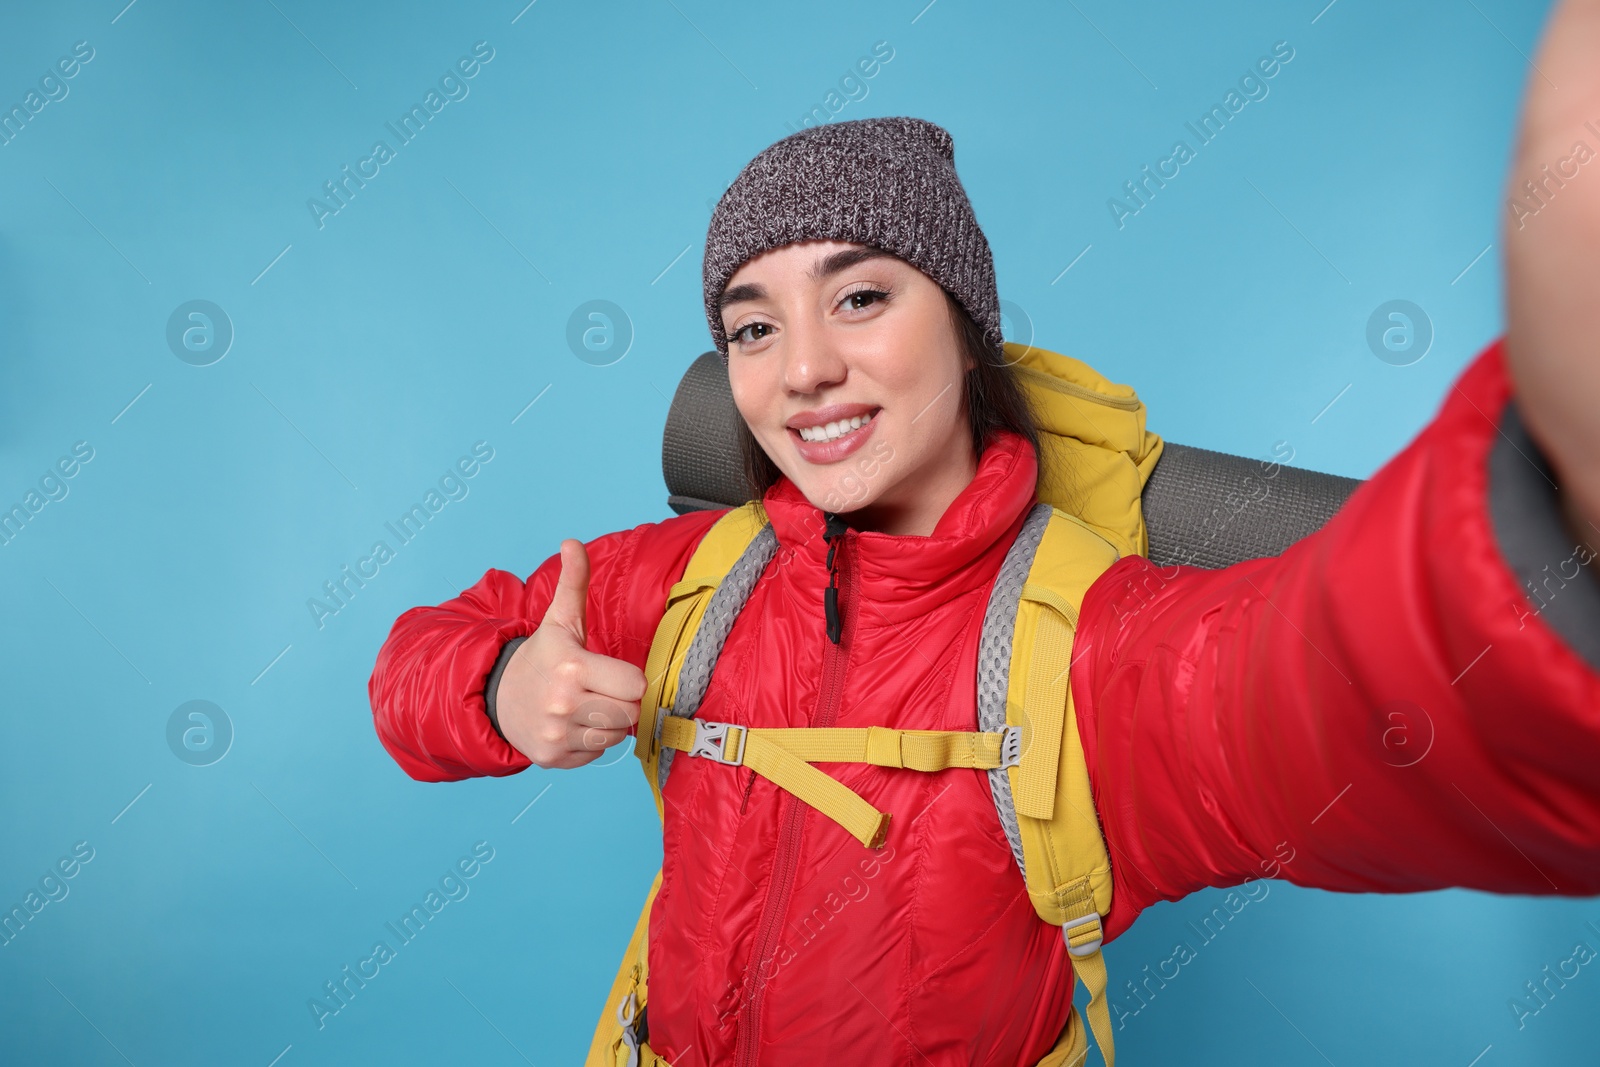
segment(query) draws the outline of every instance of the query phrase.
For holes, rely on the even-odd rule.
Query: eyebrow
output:
[[[808,271],[808,276],[817,281],[821,281],[832,275],[865,261],[876,258],[895,258],[889,253],[873,247],[862,247],[837,251],[817,261]],[[765,286],[755,283],[745,283],[727,288],[719,299],[718,306],[720,311],[735,303],[764,299],[768,296]]]

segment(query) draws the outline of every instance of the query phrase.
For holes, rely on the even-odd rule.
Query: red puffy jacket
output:
[[[1119,560],[1086,593],[1078,626],[1071,683],[1115,880],[1107,937],[1117,937],[1149,903],[1264,876],[1338,890],[1411,891],[1458,885],[1511,893],[1600,893],[1600,676],[1550,627],[1498,550],[1488,504],[1488,457],[1510,389],[1498,341],[1460,376],[1432,424],[1360,489],[1325,527],[1282,554],[1221,569],[1157,568],[1141,556]],[[886,849],[867,851],[838,825],[747,769],[680,757],[665,783],[664,880],[649,923],[649,1043],[673,1064],[1034,1064],[1059,1039],[1072,998],[1072,969],[1059,930],[1036,917],[1002,832],[984,774],[956,768],[935,774],[861,764],[817,764],[893,819]],[[910,729],[975,730],[975,651],[989,586],[1033,499],[1037,459],[1021,437],[1006,433],[981,455],[977,473],[926,538],[848,530],[836,559],[844,632],[837,646],[825,637],[823,515],[785,478],[764,499],[781,548],[732,630],[699,715],[763,727],[887,725]],[[507,639],[532,632],[550,602],[560,563],[554,554],[525,581],[496,569],[456,600],[404,612],[381,649],[369,688],[379,739],[410,776],[426,782],[519,772],[530,762],[500,738],[485,713],[485,680]],[[701,511],[590,540],[589,649],[642,666],[667,594],[716,512]]]

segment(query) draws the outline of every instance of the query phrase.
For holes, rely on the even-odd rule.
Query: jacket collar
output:
[[[850,589],[841,588],[841,599],[860,598],[846,610],[858,610],[857,625],[897,624],[927,612],[956,597],[989,584],[1035,498],[1038,458],[1023,436],[1002,429],[981,454],[973,480],[957,495],[928,536],[895,534],[847,529],[841,551],[850,557],[856,584]],[[807,500],[786,475],[766,492],[762,502],[780,544],[773,566],[780,567],[784,582],[803,609],[816,613],[822,627],[823,590],[829,583],[824,512]]]

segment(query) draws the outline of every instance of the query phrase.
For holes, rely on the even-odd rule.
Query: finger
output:
[[[569,752],[564,758],[550,766],[557,769],[573,769],[590,764],[607,755],[608,750],[604,748],[594,749],[595,750]]]
[[[646,688],[644,671],[629,662],[581,648],[571,648],[561,653],[556,665],[561,679],[582,693],[592,693],[618,700],[636,702],[642,699]]]
[[[580,733],[584,728],[596,728],[626,731],[638,721],[639,706],[635,703],[614,700],[589,693],[573,711],[570,718],[571,729]]]
[[[622,701],[639,702],[647,689],[645,672],[632,663],[602,654],[586,652],[581,656],[582,668],[578,675],[584,688],[600,695]]]
[[[554,594],[541,624],[558,626],[571,633],[580,646],[586,644],[585,620],[590,571],[586,548],[582,542],[571,538],[562,540],[560,548],[560,570]]]
[[[596,727],[575,728],[576,735],[571,746],[577,753],[601,752],[625,741],[630,735],[626,729],[604,729]]]

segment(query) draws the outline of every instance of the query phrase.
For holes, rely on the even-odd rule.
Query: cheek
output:
[[[783,416],[780,391],[764,372],[762,368],[745,366],[736,371],[730,370],[730,386],[736,410],[756,439],[770,455],[777,451],[784,441],[787,430],[782,426]]]
[[[753,429],[760,431],[763,427],[771,394],[761,382],[755,378],[748,368],[737,371],[730,370],[729,378],[731,391],[737,411]]]
[[[938,428],[929,419],[938,409],[933,409],[912,423],[909,416],[916,414],[917,407],[885,427],[889,431],[877,442],[873,457],[876,462],[874,491],[881,492],[897,482],[919,466],[933,447]]]
[[[956,428],[963,397],[963,383],[958,381],[928,383],[926,379],[908,392],[904,415],[899,427],[909,448],[921,450],[931,447],[934,443],[947,440]]]

